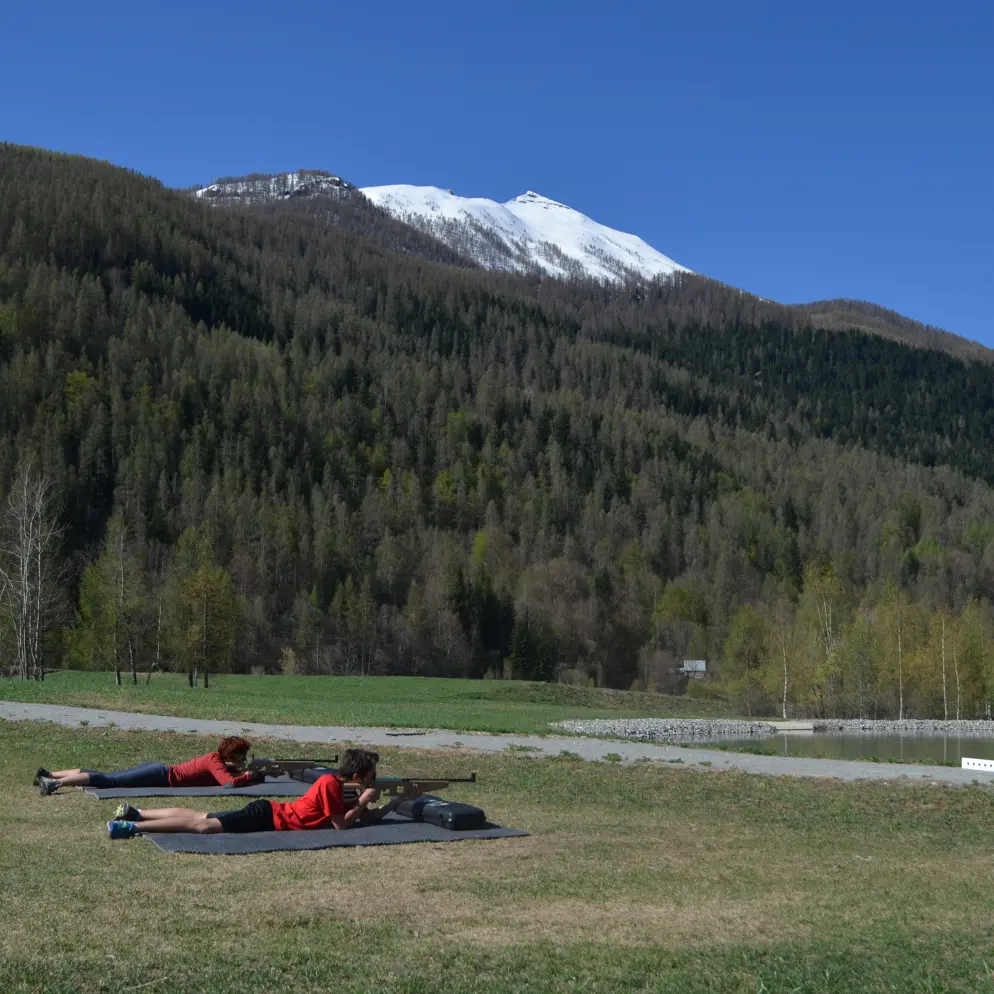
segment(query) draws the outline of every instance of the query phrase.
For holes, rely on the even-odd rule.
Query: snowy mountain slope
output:
[[[194,196],[214,205],[260,204],[301,199],[348,201],[361,193],[370,204],[411,228],[433,237],[462,257],[486,268],[516,272],[542,271],[553,276],[617,280],[636,275],[647,278],[689,271],[636,236],[611,229],[560,203],[530,191],[504,204],[481,198],[466,198],[438,188],[403,185],[371,187],[360,190],[341,178],[320,170],[300,170],[272,175],[255,174],[239,178],[227,177],[194,192]]]
[[[213,203],[262,203],[295,198],[330,197],[334,199],[345,199],[352,196],[356,190],[354,186],[341,178],[320,170],[299,170],[294,172],[271,175],[255,174],[238,178],[221,179],[206,187],[195,191],[194,196]]]
[[[422,230],[485,267],[513,271],[541,270],[557,277],[584,277],[614,281],[636,274],[647,278],[689,271],[635,236],[611,229],[562,204],[530,191],[504,204],[481,198],[465,198],[437,188],[402,185],[363,188],[360,192],[392,216]]]

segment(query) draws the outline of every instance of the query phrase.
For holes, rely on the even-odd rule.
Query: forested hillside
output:
[[[584,265],[579,259],[566,256],[558,246],[539,238],[534,256],[520,243],[515,249],[503,237],[517,224],[513,213],[505,218],[508,224],[495,226],[490,213],[500,214],[514,204],[537,205],[547,199],[530,192],[504,206],[491,202],[487,213],[473,220],[480,201],[466,215],[459,206],[462,200],[450,191],[404,186],[360,189],[325,170],[298,170],[292,173],[254,174],[238,177],[221,177],[206,188],[192,188],[188,193],[220,209],[249,210],[271,214],[303,213],[345,231],[361,234],[380,247],[454,265],[531,273],[538,276],[549,270],[539,262],[545,256],[553,269],[562,266],[573,282],[584,278]],[[994,362],[994,351],[977,343],[863,300],[837,299],[790,305],[776,304],[689,272],[680,280],[681,296],[687,298],[687,288],[696,282],[698,292],[712,298],[708,315],[751,311],[753,323],[759,313],[780,326],[868,332],[905,344],[939,350],[961,359]],[[563,212],[574,223],[583,216],[553,201],[547,201],[539,214]],[[587,263],[601,269],[603,262],[590,239],[584,239]],[[376,204],[389,203],[396,214],[411,223],[403,223]],[[444,244],[421,229],[434,230],[449,244]],[[558,228],[552,238],[566,238],[564,229]],[[464,245],[463,254],[457,254],[449,245]],[[670,272],[673,260],[666,260],[665,272]],[[633,236],[612,232],[623,240]],[[714,297],[725,298],[717,306]],[[649,254],[659,255],[647,246]]]
[[[941,329],[912,320],[896,312],[865,301],[844,299],[818,301],[794,306],[808,314],[816,326],[834,330],[866,330],[904,343],[943,350],[962,359],[979,359],[989,362],[994,361],[994,351],[979,344]]]
[[[697,278],[620,288],[503,276],[389,251],[373,239],[300,211],[217,210],[143,177],[93,161],[2,145],[0,155],[0,484],[8,494],[26,470],[49,479],[61,497],[67,611],[46,642],[47,659],[84,667],[148,667],[529,676],[663,688],[676,661],[692,655],[721,668],[723,687],[748,708],[832,714],[978,714],[994,696],[989,602],[994,592],[994,368],[870,335],[812,330],[799,315]]]

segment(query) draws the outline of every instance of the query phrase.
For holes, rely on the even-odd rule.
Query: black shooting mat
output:
[[[247,854],[279,851],[312,850],[339,847],[390,845],[424,842],[449,842],[467,839],[492,839],[528,836],[526,831],[489,824],[480,830],[452,831],[422,822],[415,822],[389,814],[380,823],[341,830],[296,830],[248,833],[197,834],[193,833],[150,833],[146,837],[162,850],[170,852],[209,854]]]
[[[82,788],[89,794],[99,799],[110,799],[140,797],[189,797],[198,796],[267,797],[299,797],[305,794],[312,784],[282,776],[262,783],[236,788],[228,788],[221,785],[201,787],[180,787],[176,788],[162,787],[114,788],[102,789],[90,787]]]

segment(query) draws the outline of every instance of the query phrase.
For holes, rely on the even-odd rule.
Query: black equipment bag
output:
[[[418,798],[402,802],[396,810],[398,814],[416,821],[421,821],[453,831],[475,830],[486,826],[487,820],[483,810],[468,804],[447,801],[431,795],[425,795]]]
[[[323,767],[314,767],[293,772],[291,777],[305,783],[313,784],[322,776],[329,774],[339,775],[338,769]]]

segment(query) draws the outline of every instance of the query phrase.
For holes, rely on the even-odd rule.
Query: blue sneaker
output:
[[[138,831],[136,824],[132,821],[118,820],[112,820],[107,823],[107,834],[112,839],[125,839],[134,837]]]

